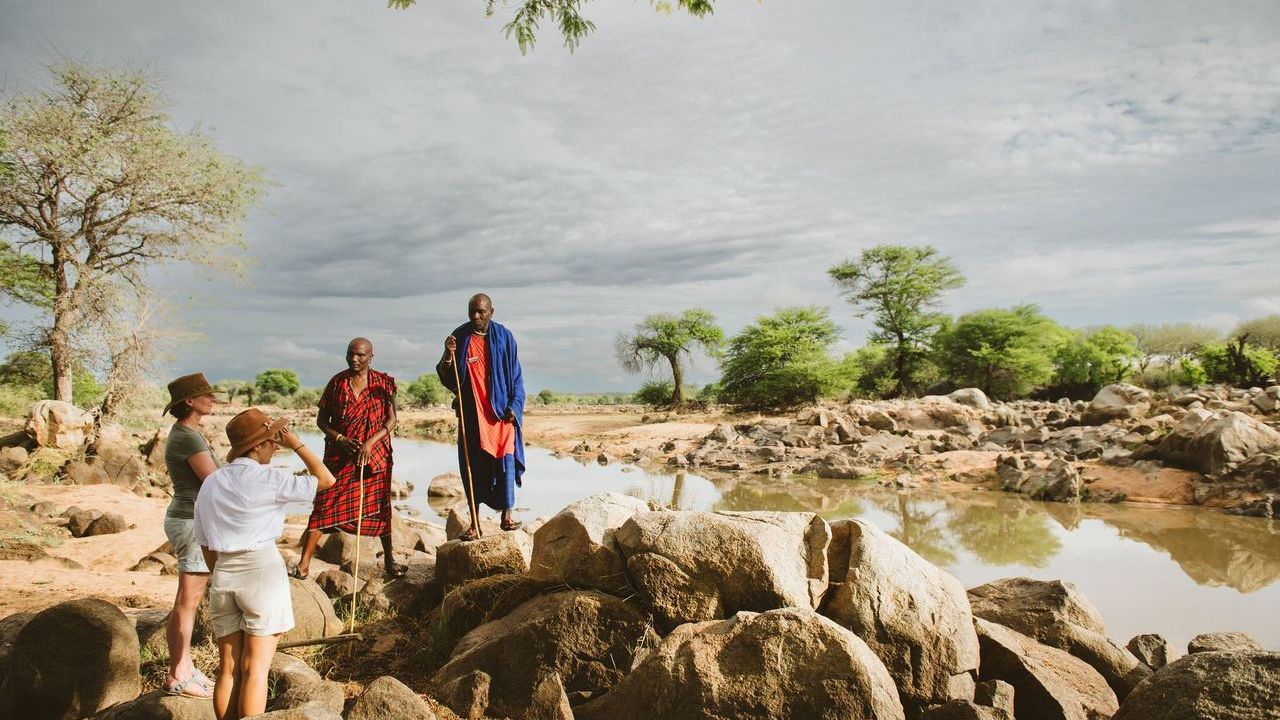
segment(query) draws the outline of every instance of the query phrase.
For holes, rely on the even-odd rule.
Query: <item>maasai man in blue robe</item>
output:
[[[436,368],[439,380],[456,395],[456,408],[462,419],[465,432],[459,436],[459,464],[469,505],[478,509],[472,516],[472,526],[459,539],[472,540],[479,536],[478,505],[483,503],[500,512],[502,530],[517,530],[522,524],[512,518],[516,487],[520,486],[525,464],[522,430],[525,393],[515,338],[506,327],[491,321],[493,310],[491,299],[482,293],[473,296],[468,303],[469,322],[458,327],[445,341],[445,350]]]

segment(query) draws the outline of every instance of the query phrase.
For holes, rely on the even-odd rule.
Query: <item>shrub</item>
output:
[[[285,396],[292,395],[300,389],[300,381],[296,372],[289,369],[274,368],[266,370],[256,376],[255,386],[259,392],[264,394],[270,392]],[[259,403],[267,403],[260,396]]]
[[[1225,345],[1212,345],[1204,347],[1200,354],[1200,363],[1207,378],[1210,382],[1231,384],[1239,387],[1268,386],[1275,378],[1278,362],[1276,354],[1266,348],[1254,346],[1238,338],[1233,343]]]
[[[435,373],[427,373],[420,376],[407,387],[404,393],[408,402],[413,406],[422,407],[444,404],[449,397],[449,393],[444,387]]]
[[[1023,396],[1050,382],[1055,373],[1054,358],[1055,352],[1067,338],[1067,333],[1054,321],[1041,313],[1035,305],[1021,305],[1008,310],[998,309],[982,310],[961,316],[951,327],[939,334],[935,347],[935,357],[945,377],[957,386],[979,388],[992,398],[1009,399]]]
[[[778,409],[812,401],[839,388],[841,384],[837,365],[826,354],[838,335],[837,326],[829,319],[827,308],[815,307],[785,308],[769,316],[760,317],[731,340],[722,362],[720,401],[751,408]]]
[[[645,383],[633,394],[633,401],[638,404],[642,404],[657,407],[670,406],[673,394],[673,384],[669,381],[652,380]]]

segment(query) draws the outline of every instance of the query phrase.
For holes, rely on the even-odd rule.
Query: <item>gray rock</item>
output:
[[[975,388],[963,388],[950,393],[946,397],[954,402],[981,410],[990,410],[992,406],[987,396],[981,389]]]
[[[1167,463],[1196,470],[1211,475],[1230,471],[1253,455],[1280,452],[1280,432],[1243,413],[1230,411],[1211,412],[1204,410],[1192,410],[1166,435],[1159,445],[1157,452]]]
[[[67,526],[73,537],[83,537],[94,520],[101,514],[99,511],[87,510],[80,510],[68,516],[68,524]]]
[[[1119,699],[1123,699],[1151,670],[1127,650],[1108,638],[1100,614],[1073,583],[1058,581],[1040,581],[1027,578],[1008,578],[971,589],[969,595],[974,615],[1020,632],[1050,646],[1067,652],[1087,663],[1104,677]]]
[[[315,581],[321,589],[329,598],[350,597],[357,589],[357,580],[353,575],[340,569],[329,569],[320,573],[315,577]]]
[[[115,705],[93,716],[90,720],[214,720],[215,716],[212,703],[208,700],[169,695],[160,690],[156,690],[124,703]]]
[[[138,639],[134,627],[116,606],[95,598],[82,598],[55,605],[35,615],[16,635],[9,656],[10,668],[0,689],[0,717],[34,720],[59,720],[91,715],[117,703],[133,700],[141,691]]]
[[[974,691],[974,703],[980,705],[991,707],[1003,711],[1012,717],[1015,709],[1014,697],[1015,693],[1013,686],[1001,680],[989,680],[977,684]]]
[[[281,642],[287,642],[316,639],[341,634],[344,629],[337,617],[331,601],[314,581],[289,578],[292,604],[295,626],[281,636]]]
[[[973,677],[978,669],[979,649],[968,600],[961,583],[870,523],[858,519],[833,524],[830,562],[833,579],[822,613],[861,637],[886,666],[895,683],[907,718],[918,717],[927,707],[956,699],[968,700],[973,697]]]
[[[614,539],[627,564],[627,571],[643,602],[654,612],[661,627],[670,628],[682,623],[722,618],[741,610],[761,611],[785,607],[815,608],[827,589],[828,573],[826,550],[831,537],[827,524],[814,513],[778,513],[774,512],[718,513],[680,511],[637,513],[616,530]]]
[[[512,573],[521,574],[528,572],[532,553],[533,540],[524,532],[499,532],[471,542],[452,540],[440,546],[437,551],[436,568],[436,579],[444,593],[469,581],[487,576]]]
[[[1188,654],[1223,651],[1263,651],[1262,646],[1248,634],[1241,632],[1212,632],[1197,635],[1190,640],[1188,646]]]
[[[564,582],[572,587],[594,588],[614,594],[627,594],[629,586],[624,563],[614,541],[615,530],[637,513],[652,510],[647,501],[616,493],[603,493],[569,504],[535,532],[529,573],[533,579]]]
[[[296,695],[306,688],[320,683],[323,679],[316,670],[304,661],[292,655],[278,651],[273,657],[269,671],[269,681],[274,687],[277,696],[292,692]]]
[[[447,654],[451,652],[461,638],[481,625],[504,617],[519,606],[554,587],[558,583],[534,580],[523,574],[504,574],[490,576],[470,581],[454,589],[444,596],[437,609],[427,620],[434,645],[439,651]]]
[[[450,508],[446,521],[446,540],[454,540],[461,536],[471,525],[465,501],[460,508]],[[485,538],[503,533],[498,522],[482,516],[480,520],[481,530]]]
[[[1103,387],[1095,396],[1085,411],[1082,422],[1087,425],[1100,425],[1114,420],[1135,419],[1144,417],[1150,409],[1151,395],[1148,391],[1128,383],[1118,383]]]
[[[1063,651],[1040,644],[1031,638],[1001,625],[976,618],[975,623],[981,647],[980,676],[982,680],[1003,680],[1014,687],[1015,715],[1020,718],[1033,718],[1037,720],[1105,720],[1111,717],[1118,707],[1116,696],[1103,677],[1087,664]]]
[[[954,700],[941,705],[931,708],[921,716],[921,720],[1014,720],[1013,715],[1003,710],[978,704],[967,700]]]
[[[294,709],[323,710],[337,714],[341,713],[345,704],[345,694],[342,684],[327,680],[322,680],[317,683],[293,685],[286,691],[277,694],[267,709],[272,711]]]
[[[656,641],[646,617],[633,606],[611,596],[594,591],[567,591],[534,597],[501,619],[480,626],[459,641],[449,662],[437,672],[434,681],[439,696],[458,714],[467,717],[482,705],[479,695],[483,691],[483,712],[492,716],[523,717],[534,707],[545,710],[547,703],[545,683],[549,674],[558,674],[566,691],[600,693],[612,687],[631,665],[634,651],[644,643]],[[502,682],[491,684],[477,682],[477,672]]]
[[[574,709],[577,720],[688,720],[707,718],[767,717],[772,719],[891,720],[904,717],[891,676],[873,652],[856,635],[809,609],[789,608],[759,613],[741,612],[726,620],[680,625],[641,661],[613,690]]]
[[[425,701],[419,695],[395,678],[388,676],[382,676],[370,683],[361,695],[354,700],[346,716],[346,720],[435,720],[436,716]]]
[[[96,536],[120,533],[128,529],[128,524],[122,515],[112,512],[105,512],[94,520],[84,531],[84,536]]]
[[[1139,660],[1153,670],[1158,670],[1182,656],[1166,639],[1157,634],[1140,634],[1130,639],[1125,647]]]
[[[1232,652],[1208,652],[1192,654],[1171,663],[1155,673],[1131,693],[1113,720],[1260,720],[1280,717],[1277,701],[1280,696],[1280,653],[1248,651]]]

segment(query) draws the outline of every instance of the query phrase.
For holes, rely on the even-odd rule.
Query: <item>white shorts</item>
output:
[[[221,638],[239,631],[256,636],[264,636],[282,633],[292,629],[294,625],[290,587],[283,559],[276,547],[269,545],[259,549],[237,552],[220,552],[211,575],[208,593],[210,618],[215,638]]]

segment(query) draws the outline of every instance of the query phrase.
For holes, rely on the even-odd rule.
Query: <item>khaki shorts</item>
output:
[[[194,520],[172,517],[166,514],[163,525],[166,536],[173,548],[173,552],[177,559],[177,568],[180,573],[209,573],[200,547],[195,538]]]
[[[274,544],[259,549],[239,552],[219,553],[210,580],[208,593],[210,618],[215,638],[221,638],[241,630],[250,635],[261,636],[280,634],[293,628],[294,622],[290,587],[283,559]]]

